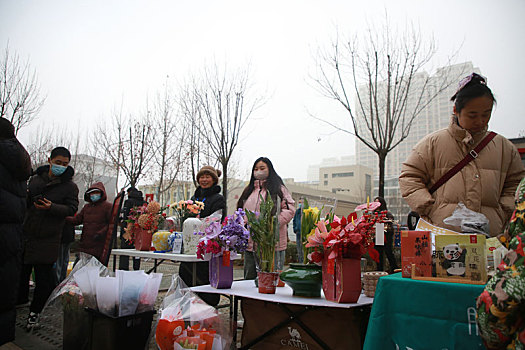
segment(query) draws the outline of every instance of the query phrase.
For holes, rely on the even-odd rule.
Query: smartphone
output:
[[[40,194],[33,196],[33,202],[38,203],[40,203],[44,198],[45,197],[41,194]]]

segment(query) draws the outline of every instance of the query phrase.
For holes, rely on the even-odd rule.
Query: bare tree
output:
[[[54,124],[49,125],[44,125],[36,129],[36,130],[31,136],[31,143],[26,147],[31,158],[32,168],[36,170],[36,168],[47,163],[50,154],[53,149],[60,146],[68,149],[72,155],[80,152],[81,142],[78,129],[76,133],[63,126],[58,126]],[[74,169],[76,165],[74,156],[71,160],[70,164]]]
[[[152,145],[153,133],[153,129],[149,115],[142,118],[134,118],[130,116],[127,118],[123,118],[121,113],[115,113],[111,126],[99,125],[96,130],[97,135],[106,157],[113,165],[117,172],[117,185],[118,183],[118,174],[121,170],[126,178],[126,185],[135,186],[139,180],[147,171],[151,164],[154,149]]]
[[[229,165],[233,153],[238,143],[241,130],[255,109],[259,107],[263,99],[259,97],[251,98],[249,91],[249,76],[248,71],[233,73],[229,73],[226,69],[222,72],[215,66],[210,69],[205,69],[200,84],[195,84],[193,93],[188,94],[196,99],[196,118],[199,134],[205,139],[211,153],[218,161],[222,168],[222,184],[223,194],[227,201],[228,191]]]
[[[9,120],[15,126],[15,135],[23,127],[30,123],[36,116],[46,99],[40,96],[40,88],[37,77],[36,71],[31,69],[29,62],[22,63],[17,53],[11,54],[8,45],[0,61],[0,116]]]
[[[218,160],[212,161],[211,158],[210,149],[207,134],[201,129],[205,126],[201,117],[201,112],[197,88],[197,84],[194,78],[190,83],[186,83],[184,86],[180,87],[179,106],[183,119],[185,131],[185,135],[184,139],[185,143],[184,147],[188,161],[186,166],[183,170],[186,178],[191,178],[196,188],[198,185],[196,175],[199,169],[205,165],[210,165],[215,166]]]
[[[427,39],[423,38],[420,31],[413,26],[409,26],[402,32],[388,22],[386,16],[379,28],[369,25],[366,31],[361,35],[342,42],[337,39],[332,44],[329,50],[319,53],[317,64],[318,74],[314,79],[315,85],[324,95],[337,101],[347,112],[352,123],[352,130],[345,129],[327,120],[316,118],[340,130],[352,134],[378,155],[379,165],[379,195],[384,197],[385,161],[388,153],[408,137],[413,121],[439,94],[450,86],[457,79],[442,71],[438,78],[431,77],[422,70],[430,61],[436,52],[435,41],[431,38]],[[353,107],[350,98],[351,93],[355,94],[355,107]]]
[[[174,106],[175,102],[170,94],[166,85],[165,90],[163,95],[158,95],[155,106],[154,118],[153,118],[157,136],[153,139],[153,146],[155,150],[154,160],[155,158],[155,180],[158,181],[157,190],[157,197],[160,203],[164,203],[165,199],[164,194],[172,189],[183,172],[183,165],[185,164],[186,156],[184,149],[185,144],[184,139],[186,134],[185,125],[180,119],[183,118],[176,118]]]

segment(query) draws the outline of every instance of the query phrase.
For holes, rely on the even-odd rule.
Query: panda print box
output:
[[[459,276],[464,277],[466,269],[465,266],[465,259],[467,252],[467,248],[462,248],[459,244],[455,243],[443,247],[443,257],[444,255],[443,267],[446,271],[448,276]]]
[[[453,235],[436,235],[435,239],[437,260],[436,263],[436,277],[455,279],[463,279],[478,282],[486,282],[487,278],[487,264],[485,251],[486,237],[482,235],[455,234]]]

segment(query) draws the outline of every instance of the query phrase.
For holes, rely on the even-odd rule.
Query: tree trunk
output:
[[[225,217],[229,214],[227,213],[228,209],[227,205],[228,193],[228,188],[227,184],[228,180],[227,167],[228,164],[227,163],[223,163],[222,166],[222,173],[223,179],[222,181],[223,185],[222,187],[223,195],[225,199],[226,206],[223,212],[223,217]]]
[[[387,153],[383,151],[379,151],[381,152],[378,152],[379,166],[379,177],[378,196],[379,196],[384,198],[384,194],[385,176],[385,164]]]

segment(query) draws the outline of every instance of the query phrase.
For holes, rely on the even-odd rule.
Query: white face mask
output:
[[[264,180],[268,178],[269,172],[266,170],[262,170],[264,171],[255,171],[254,173],[254,177],[258,180]]]

